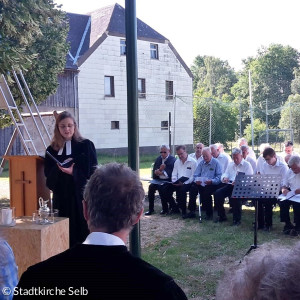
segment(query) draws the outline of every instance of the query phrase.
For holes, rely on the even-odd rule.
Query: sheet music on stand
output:
[[[259,200],[268,198],[273,199],[278,197],[280,190],[281,175],[276,175],[272,174],[266,175],[259,174],[251,175],[244,175],[238,174],[235,181],[234,187],[231,198],[240,199]]]

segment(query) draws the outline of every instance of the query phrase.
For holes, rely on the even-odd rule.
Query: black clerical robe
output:
[[[71,148],[72,150],[70,155],[66,155],[66,146],[65,146],[61,155],[50,146],[47,149],[51,154],[61,162],[68,158],[72,157],[74,161],[73,175],[69,175],[61,171],[53,160],[47,155],[45,155],[45,169],[46,183],[48,188],[53,191],[53,207],[59,210],[59,217],[68,217],[70,224],[70,246],[83,242],[88,234],[87,224],[83,216],[82,202],[83,198],[83,189],[87,181],[92,174],[97,164],[97,160],[96,151],[93,143],[90,140],[86,139],[80,142],[71,141]]]

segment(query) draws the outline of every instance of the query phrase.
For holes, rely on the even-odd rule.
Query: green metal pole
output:
[[[125,0],[125,15],[126,37],[126,57],[127,69],[126,67],[127,75],[127,106],[128,128],[128,165],[134,170],[138,172],[139,170],[139,139],[138,104],[138,84],[137,49],[137,32],[136,9],[136,0]],[[138,222],[134,227],[130,235],[130,250],[133,255],[139,257],[141,256],[140,237],[140,225]]]

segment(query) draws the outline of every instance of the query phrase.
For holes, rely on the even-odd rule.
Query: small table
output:
[[[12,227],[8,227],[0,226],[0,236],[4,238],[9,244],[12,247],[18,267],[19,278],[28,267],[32,265],[47,259],[68,249],[69,247],[69,219],[60,217],[55,218],[55,222],[52,224],[42,225],[32,222],[31,217],[20,217],[16,219],[16,225]]]

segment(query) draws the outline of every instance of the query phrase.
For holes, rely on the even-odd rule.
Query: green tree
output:
[[[229,141],[234,140],[237,129],[237,116],[238,112],[236,107],[224,101],[218,101],[211,98],[199,98],[199,97],[194,100],[193,106],[194,120],[194,138],[195,142],[201,142],[205,144],[205,145],[209,145],[209,135],[211,130],[211,143],[215,143],[220,142],[225,144]],[[210,127],[210,112],[211,114],[211,129]]]
[[[266,124],[258,119],[254,119],[253,123],[253,127],[254,143],[257,145],[259,142],[259,133],[266,130]],[[245,129],[244,131],[244,135],[245,137],[249,142],[249,144],[251,144],[252,138],[252,133],[251,124],[248,124]]]
[[[292,94],[299,94],[300,96],[300,68],[295,68],[294,71],[294,77],[295,77],[292,81],[291,86],[291,90]]]
[[[281,116],[279,124],[280,129],[290,129],[290,124],[292,127],[294,136],[294,140],[298,143],[300,143],[300,94],[295,94],[297,95],[291,95],[288,100],[285,104],[281,112]]]
[[[10,85],[13,81],[9,73],[13,68],[16,70],[20,69],[24,71],[27,83],[36,102],[39,103],[46,99],[49,95],[55,92],[58,84],[56,76],[64,70],[65,62],[65,58],[69,47],[66,41],[68,30],[68,24],[65,12],[59,10],[52,0],[0,0],[0,74],[7,75]],[[0,111],[0,128],[11,123],[5,110]],[[18,103],[22,103],[22,99],[15,89],[13,90],[14,96]]]
[[[240,74],[239,79],[232,89],[232,92],[236,98],[247,98],[249,102],[249,70],[251,71],[252,91],[253,96],[254,116],[262,121],[266,122],[266,111],[268,112],[268,116],[272,116],[268,120],[268,127],[277,127],[279,122],[280,114],[280,107],[284,104],[291,92],[291,83],[294,77],[294,69],[298,67],[299,52],[290,46],[285,46],[277,44],[272,44],[267,48],[263,47],[258,50],[258,54],[256,58],[248,58],[244,63],[244,69]]]
[[[194,78],[193,86],[194,92],[198,92],[198,95],[203,97],[207,96],[215,98],[222,99],[224,95],[231,95],[230,89],[237,80],[236,75],[234,71],[229,65],[227,61],[223,61],[217,58],[210,56],[197,56],[191,68]]]

